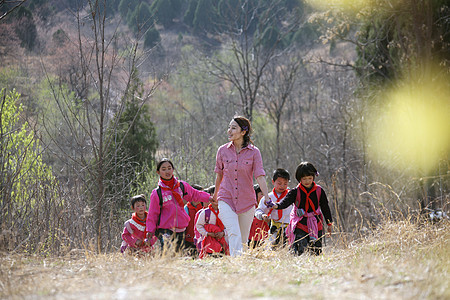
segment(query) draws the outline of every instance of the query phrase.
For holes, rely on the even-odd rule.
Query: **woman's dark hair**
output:
[[[244,141],[242,147],[245,147],[249,145],[249,143],[253,143],[250,137],[252,133],[252,129],[250,121],[246,118],[242,116],[235,116],[233,119],[240,127],[242,130],[246,131],[245,135],[243,137]]]
[[[301,178],[308,176],[313,176],[315,179],[315,176],[318,176],[319,174],[315,167],[314,167],[312,163],[308,162],[301,162],[298,167],[297,167],[295,176],[298,182],[300,182]]]
[[[134,210],[134,206],[136,202],[144,202],[142,203],[147,204],[146,201],[145,195],[144,194],[140,194],[140,195],[133,196],[130,201],[131,202],[131,206]]]
[[[277,178],[283,178],[289,181],[290,179],[290,175],[288,171],[282,168],[277,168],[273,173],[273,181],[276,181]]]
[[[173,169],[175,169],[173,163],[167,158],[163,158],[158,162],[157,167],[157,171],[159,171],[162,164],[166,162],[169,162]]]

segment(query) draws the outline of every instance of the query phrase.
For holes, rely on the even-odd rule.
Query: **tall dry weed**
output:
[[[275,251],[264,249],[249,250],[239,257],[208,258],[201,260],[182,256],[178,253],[166,253],[141,257],[122,255],[117,253],[99,255],[89,251],[73,251],[64,257],[44,258],[37,256],[11,255],[5,254],[1,256],[0,298],[73,299],[77,298],[100,299],[124,299],[135,297],[146,299],[200,299],[204,298],[227,299],[303,299],[307,298],[324,299],[450,299],[450,291],[448,282],[450,265],[449,222],[439,224],[421,223],[411,217],[400,221],[387,220],[378,226],[372,233],[349,242],[347,247],[333,246],[332,239],[324,249],[324,254],[320,256],[307,255],[293,256],[286,248]]]

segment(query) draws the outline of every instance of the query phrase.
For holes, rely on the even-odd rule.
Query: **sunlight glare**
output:
[[[340,8],[345,10],[349,10],[358,11],[363,8],[372,5],[373,0],[309,0],[308,2],[309,4],[317,9],[327,9]]]
[[[419,168],[423,171],[428,171],[435,167],[441,159],[447,159],[450,148],[450,94],[447,81],[443,80],[439,82],[428,80],[419,84],[404,84],[399,88],[387,91],[385,104],[380,113],[374,115],[373,126],[369,135],[371,147],[370,153],[372,157],[395,168],[400,167],[404,169]]]

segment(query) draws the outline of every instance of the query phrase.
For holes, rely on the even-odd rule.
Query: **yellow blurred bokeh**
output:
[[[383,164],[394,168],[413,169],[427,172],[436,167],[441,159],[447,159],[450,148],[450,100],[449,81],[440,79],[430,79],[418,81],[402,82],[386,92],[380,102],[384,103],[380,109],[374,111],[372,118],[373,126],[370,126],[369,141],[370,146],[369,155]]]
[[[344,10],[357,11],[365,7],[371,6],[373,2],[373,0],[309,0],[306,2],[317,9],[328,9],[339,8]]]

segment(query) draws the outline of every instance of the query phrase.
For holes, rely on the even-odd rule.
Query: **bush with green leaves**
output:
[[[57,224],[64,217],[61,213],[62,201],[57,200],[57,183],[52,173],[52,169],[44,163],[41,155],[43,150],[29,123],[21,120],[21,115],[23,111],[23,106],[20,102],[20,95],[14,90],[8,93],[3,89],[0,93],[0,166],[0,208],[0,228],[9,235],[2,234],[3,241],[0,241],[0,249],[11,250],[21,248],[25,250],[42,252],[54,247],[59,242],[55,239]]]

